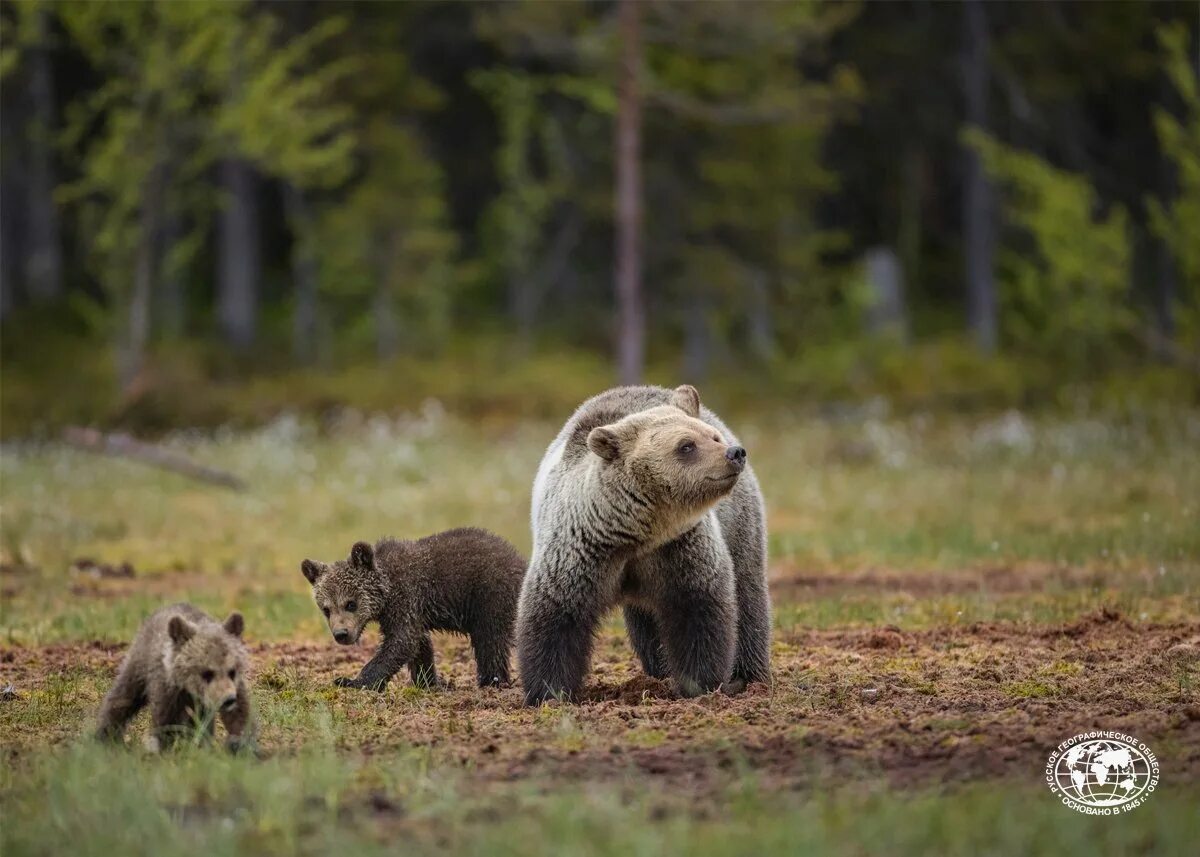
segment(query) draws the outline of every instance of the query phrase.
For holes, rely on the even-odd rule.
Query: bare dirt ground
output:
[[[702,793],[747,773],[776,788],[800,788],[818,776],[880,777],[903,785],[1015,775],[1027,780],[1060,741],[1085,730],[1119,730],[1146,741],[1157,754],[1167,777],[1192,780],[1200,776],[1200,700],[1193,686],[1200,669],[1200,624],[1138,625],[1106,610],[1066,625],[1042,626],[991,623],[908,632],[893,628],[784,632],[775,639],[773,684],[753,686],[742,696],[713,695],[692,700],[678,699],[669,683],[642,676],[621,633],[609,630],[598,638],[593,671],[579,704],[527,710],[515,688],[481,690],[473,686],[473,664],[465,639],[444,636],[435,639],[439,668],[453,683],[452,691],[418,694],[402,674],[384,694],[330,688],[334,676],[353,674],[369,654],[367,648],[318,643],[251,643],[260,706],[327,705],[340,725],[336,740],[345,750],[373,754],[416,745],[440,763],[464,766],[477,781],[528,781],[548,790],[562,780],[618,780],[630,774],[649,775],[669,787]],[[17,689],[1,706],[20,706],[47,695],[66,675],[85,678],[76,717],[56,718],[34,733],[8,736],[12,753],[70,739],[85,728],[93,700],[106,686],[124,649],[96,643],[0,649],[0,681]],[[308,738],[277,716],[263,726],[262,751],[291,753]]]

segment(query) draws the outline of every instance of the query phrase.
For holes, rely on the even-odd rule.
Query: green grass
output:
[[[6,766],[4,788],[7,821],[0,830],[4,854],[145,855],[310,854],[461,853],[507,855],[731,855],[753,853],[928,855],[1192,854],[1196,785],[1163,786],[1145,805],[1118,819],[1088,818],[1064,809],[1044,790],[1024,784],[999,782],[912,791],[818,781],[804,794],[774,793],[749,778],[699,804],[682,796],[649,791],[637,783],[562,788],[548,794],[527,786],[502,786],[482,791],[467,772],[431,771],[420,753],[367,759],[338,753],[317,733],[303,753],[259,762],[188,749],[158,760],[86,746],[65,747],[22,767],[19,778]]]
[[[431,406],[416,416],[352,420],[332,432],[287,418],[255,432],[173,436],[164,441],[200,461],[240,474],[251,486],[244,494],[220,490],[131,462],[97,457],[57,446],[5,446],[0,469],[5,493],[0,534],[10,593],[0,610],[0,640],[126,639],[145,613],[164,598],[189,598],[214,611],[243,608],[258,639],[313,635],[320,630],[298,567],[301,558],[341,558],[355,540],[391,535],[409,538],[464,523],[489,527],[528,551],[527,511],[530,476],[555,427],[543,422],[494,427],[468,425]],[[1186,412],[1164,419],[1115,425],[1081,421],[1029,421],[1012,416],[980,421],[939,419],[843,424],[775,416],[736,421],[758,469],[770,510],[771,558],[777,569],[837,573],[877,568],[930,572],[1034,564],[1087,570],[1096,577],[1092,587],[1053,588],[1016,598],[987,592],[915,599],[879,592],[809,598],[780,606],[780,626],[890,623],[912,628],[931,623],[1001,619],[1052,621],[1107,604],[1148,619],[1169,619],[1196,607],[1200,539],[1200,418]],[[134,564],[140,578],[131,597],[99,599],[70,595],[79,582],[68,568],[79,557]]]
[[[646,775],[479,778],[470,758],[454,760],[428,747],[372,744],[371,735],[391,718],[455,711],[406,686],[381,703],[340,694],[282,662],[259,665],[255,697],[271,757],[260,760],[191,748],[159,758],[93,747],[78,740],[111,676],[95,662],[59,671],[17,701],[0,702],[8,759],[0,774],[0,849],[5,854],[306,854],[353,853],[622,854],[1002,854],[1193,853],[1198,784],[1167,778],[1148,804],[1119,819],[1085,819],[1057,804],[1034,770],[1018,782],[991,779],[937,787],[813,769],[796,792],[759,780],[750,763],[717,786],[674,793]],[[778,649],[809,628],[941,628],[987,621],[1055,625],[1108,606],[1135,622],[1196,622],[1200,603],[1200,416],[1184,410],[1101,424],[1092,419],[1001,417],[820,420],[781,412],[737,414],[726,414],[743,435],[768,499]],[[253,641],[325,642],[326,633],[298,568],[301,558],[340,558],[357,539],[420,535],[463,523],[489,527],[528,551],[528,493],[532,472],[557,427],[552,421],[467,421],[431,405],[405,417],[341,419],[325,426],[285,417],[255,431],[172,434],[164,442],[202,462],[236,472],[251,486],[238,494],[139,466],[46,444],[6,444],[1,453],[0,642],[18,646],[128,640],[147,613],[164,602],[189,599],[215,614],[241,609]],[[551,707],[531,715],[489,712],[484,704],[442,730],[486,728],[489,716],[507,716],[512,741],[535,729],[559,753],[604,746],[589,717]],[[1059,660],[1003,679],[1014,704],[1050,705],[1088,665]],[[890,683],[937,700],[940,679],[902,651],[883,674]],[[686,740],[686,726],[641,726],[632,718],[621,746],[644,753]],[[95,580],[69,567],[80,556],[136,567],[131,580]],[[1184,668],[1162,693],[1191,694],[1192,671]],[[952,736],[967,729],[960,713],[948,712],[941,725]],[[846,685],[846,711],[859,705],[859,686]],[[788,588],[788,579],[809,575],[826,583]],[[1011,570],[1017,585],[992,576]],[[620,635],[615,617],[602,634]]]
[[[4,784],[8,821],[0,833],[6,855],[161,855],[307,855],[396,853],[489,853],[493,855],[661,855],[741,855],[745,853],[820,853],[824,855],[927,855],[931,854],[1060,856],[1075,853],[1147,853],[1189,856],[1195,843],[1188,819],[1200,794],[1193,786],[1163,787],[1149,802],[1119,819],[1095,819],[1066,811],[1045,791],[1021,784],[995,783],[901,792],[873,787],[818,783],[804,796],[775,793],[747,778],[699,806],[631,784],[596,787],[565,786],[550,795],[519,785],[482,793],[466,774],[431,772],[419,753],[365,760],[341,755],[314,736],[311,747],[297,755],[257,762],[186,749],[161,760],[89,747],[71,747],[47,755]]]

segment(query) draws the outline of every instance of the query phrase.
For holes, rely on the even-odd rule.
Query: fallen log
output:
[[[107,434],[94,429],[78,427],[67,427],[62,434],[63,440],[69,445],[86,451],[124,458],[176,473],[200,481],[240,491],[248,487],[244,481],[231,473],[197,463],[182,454],[148,443],[140,441],[126,434],[115,433]]]

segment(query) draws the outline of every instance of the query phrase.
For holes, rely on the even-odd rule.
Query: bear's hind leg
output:
[[[480,687],[507,687],[511,684],[509,662],[510,651],[512,644],[511,632],[507,634],[500,633],[494,632],[479,632],[472,634],[471,640],[476,662],[478,683]]]
[[[98,725],[96,736],[99,740],[119,742],[123,739],[126,726],[147,703],[144,682],[140,681],[127,663],[122,665],[114,684],[103,700],[98,718]]]
[[[426,689],[439,687],[440,685],[434,662],[434,652],[430,633],[424,633],[418,641],[415,656],[409,661],[408,665],[412,681],[415,686]]]
[[[646,674],[655,678],[666,678],[669,674],[656,620],[652,614],[641,608],[626,604],[624,608],[625,622],[631,644],[641,663]]]
[[[612,575],[599,565],[578,566],[580,553],[565,553],[560,556],[544,557],[533,562],[525,579],[521,598],[517,632],[518,661],[527,705],[538,705],[550,699],[575,697],[589,668],[594,633],[602,613],[612,602],[612,594],[605,589],[612,586]]]

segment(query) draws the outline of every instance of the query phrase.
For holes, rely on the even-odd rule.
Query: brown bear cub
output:
[[[451,631],[468,635],[474,650],[479,686],[508,686],[510,678],[509,659],[519,594],[527,561],[505,540],[482,529],[461,527],[413,541],[384,539],[374,547],[364,542],[355,543],[347,560],[328,564],[305,559],[301,568],[338,644],[356,644],[367,622],[378,621],[383,637],[378,650],[356,678],[336,678],[338,686],[382,690],[399,669],[407,664],[414,684],[423,687],[439,686],[430,631]]]
[[[178,604],[156,610],[143,624],[119,668],[116,681],[103,700],[99,715],[97,738],[121,742],[128,723],[147,705],[150,709],[153,728],[146,745],[153,750],[165,749],[180,735],[197,726],[211,737],[215,730],[215,719],[219,716],[227,732],[227,747],[235,751],[252,742],[250,697],[246,681],[246,654],[241,638],[244,626],[242,614],[234,612],[221,624],[191,604]]]

